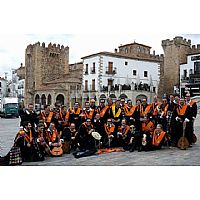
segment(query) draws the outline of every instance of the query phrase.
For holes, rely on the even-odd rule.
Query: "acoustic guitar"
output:
[[[62,144],[58,147],[53,147],[53,148],[50,152],[52,156],[62,156],[63,153]]]
[[[189,147],[189,143],[186,137],[185,136],[185,131],[186,125],[187,124],[183,123],[183,136],[179,139],[177,147],[178,146],[181,150],[185,150]]]

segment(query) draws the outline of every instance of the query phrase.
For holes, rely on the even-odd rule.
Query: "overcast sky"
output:
[[[69,54],[70,54],[69,62],[73,63],[81,61],[81,57],[86,56],[90,54],[95,53],[102,51],[109,51],[114,52],[115,47],[116,49],[121,44],[125,44],[135,42],[141,43],[152,47],[151,51],[155,50],[157,54],[162,54],[163,52],[161,45],[161,41],[164,39],[173,39],[176,35],[169,34],[155,35],[129,34],[131,35],[72,35],[68,34],[52,35],[33,35],[1,35],[0,40],[0,76],[4,77],[4,73],[8,72],[10,78],[11,73],[11,69],[15,69],[19,67],[21,63],[25,63],[25,49],[29,44],[33,44],[39,41],[40,43],[45,42],[47,46],[50,42],[66,46],[69,46],[70,50]],[[193,44],[200,43],[200,35],[190,34],[178,34],[182,36],[187,39],[191,39]]]

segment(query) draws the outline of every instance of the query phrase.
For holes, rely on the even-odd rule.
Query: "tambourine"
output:
[[[92,135],[96,140],[101,140],[101,136],[102,137],[98,132],[92,132],[91,136]]]

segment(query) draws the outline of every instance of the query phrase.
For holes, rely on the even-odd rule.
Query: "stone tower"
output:
[[[38,43],[31,45],[27,46],[25,53],[25,75],[26,79],[25,84],[25,102],[26,106],[29,103],[34,102],[34,95],[35,91],[42,90],[40,89],[48,83],[48,82],[62,78],[64,75],[68,75],[69,73],[69,47],[60,46],[59,43],[56,47],[56,44],[49,44],[47,48],[43,42],[41,46],[39,42]]]
[[[180,80],[179,79],[179,73],[180,63],[186,63],[187,61],[187,55],[185,54],[189,53],[191,46],[191,40],[187,40],[182,37],[177,36],[179,37],[176,37],[172,40],[167,39],[162,41],[162,45],[164,52],[164,64],[165,65],[161,66],[160,72],[161,76],[160,81],[159,95],[174,93],[174,87],[175,85],[179,85]]]

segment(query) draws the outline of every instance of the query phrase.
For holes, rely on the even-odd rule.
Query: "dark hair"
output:
[[[23,127],[28,126],[29,123],[32,123],[29,121],[25,121],[21,124],[23,124]]]
[[[45,109],[50,105],[45,105],[44,108]]]

